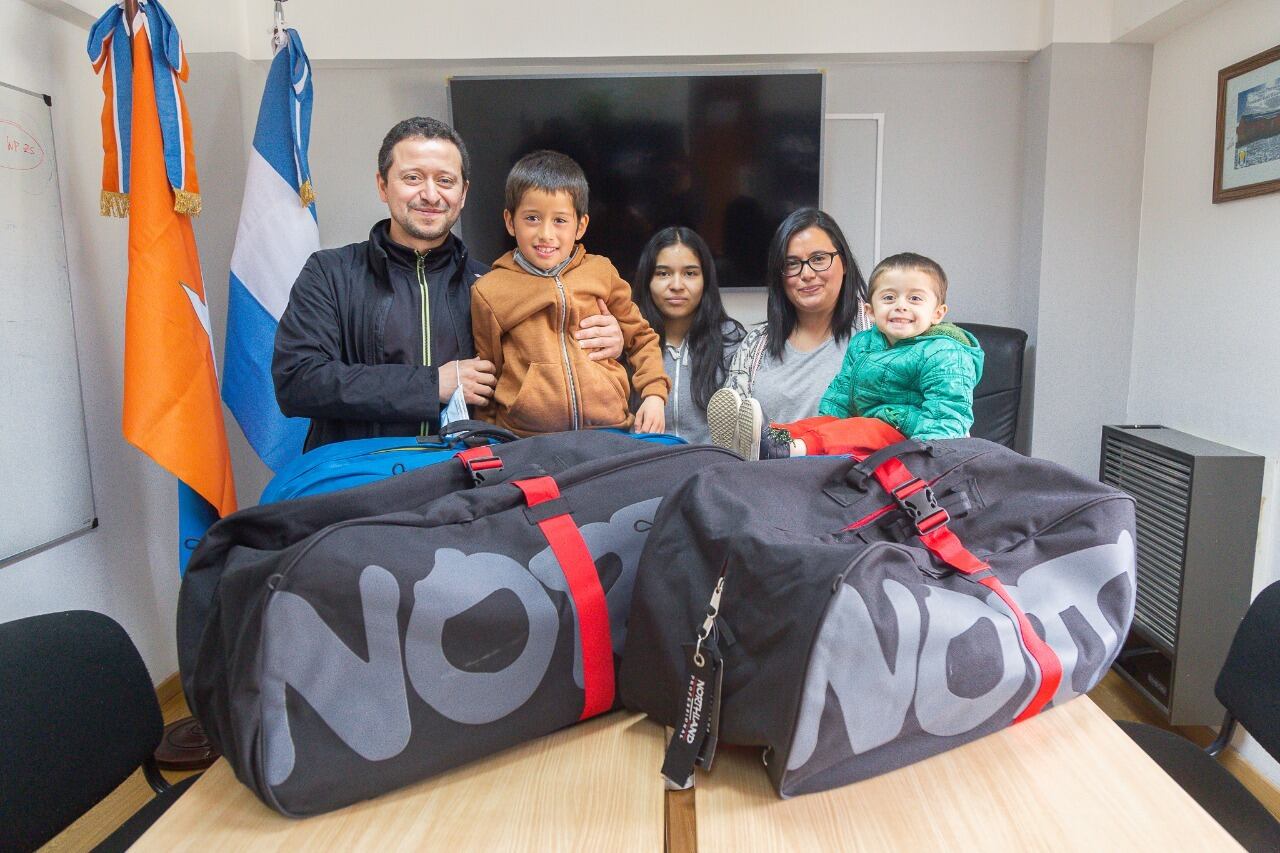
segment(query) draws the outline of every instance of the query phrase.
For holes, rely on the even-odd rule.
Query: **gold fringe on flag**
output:
[[[100,196],[100,215],[119,218],[127,218],[129,211],[129,198],[127,194],[102,189]]]
[[[306,207],[313,203],[316,199],[316,195],[312,184],[310,180],[306,180],[302,184],[299,190],[300,201],[302,206]]]
[[[175,188],[175,197],[174,210],[178,213],[190,216],[197,216],[201,213],[202,205],[200,194]]]

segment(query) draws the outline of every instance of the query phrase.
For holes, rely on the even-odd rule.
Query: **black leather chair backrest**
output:
[[[977,338],[984,352],[984,365],[983,374],[974,394],[974,424],[970,432],[971,436],[983,438],[1010,448],[1015,448],[1022,384],[1023,362],[1027,339],[1026,332],[1013,328],[971,323],[957,323],[960,327],[970,332]]]
[[[1215,687],[1215,696],[1259,744],[1274,757],[1280,760],[1280,580],[1265,588],[1252,602],[1235,635]]]
[[[120,625],[103,614],[87,611],[70,611],[23,618],[0,625],[0,849],[34,849],[47,841],[116,788],[150,756],[160,742],[164,724],[148,671],[131,639]]]

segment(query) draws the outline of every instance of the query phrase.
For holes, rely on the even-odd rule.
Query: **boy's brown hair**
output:
[[[548,150],[539,150],[526,155],[516,162],[507,176],[505,187],[505,209],[513,215],[527,192],[536,189],[552,194],[567,192],[572,198],[576,216],[580,219],[588,210],[588,183],[584,172],[576,161],[564,154]]]
[[[925,256],[910,252],[903,252],[884,259],[875,267],[870,276],[868,287],[868,300],[874,295],[877,280],[882,273],[890,270],[897,271],[913,270],[925,273],[934,279],[940,304],[946,304],[947,298],[948,280],[942,267],[935,261]]]

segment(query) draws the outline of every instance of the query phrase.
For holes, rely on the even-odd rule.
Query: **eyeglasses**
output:
[[[806,259],[801,259],[790,257],[784,260],[782,267],[783,275],[788,278],[798,276],[806,264],[814,273],[823,272],[830,268],[835,258],[841,254],[838,250],[837,252],[815,252]]]

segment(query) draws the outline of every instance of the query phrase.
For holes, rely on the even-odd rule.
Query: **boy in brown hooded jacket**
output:
[[[524,157],[514,165],[506,181],[504,220],[508,231],[516,240],[517,248],[498,259],[491,270],[473,285],[471,300],[472,325],[477,357],[493,362],[498,379],[493,398],[476,416],[523,435],[587,428],[632,428],[633,419],[628,406],[630,387],[626,368],[615,359],[591,360],[571,335],[581,319],[607,309],[619,322],[634,384],[643,400],[633,420],[637,432],[661,432],[665,429],[664,409],[670,382],[663,369],[659,339],[631,300],[631,289],[605,257],[587,254],[578,241],[586,231],[588,189],[585,175],[574,160],[558,152],[538,151]]]

